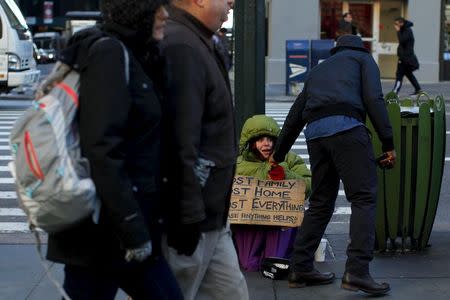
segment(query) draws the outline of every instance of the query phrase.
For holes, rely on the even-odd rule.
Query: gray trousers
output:
[[[214,299],[221,300],[231,299],[236,300],[249,300],[246,281],[240,269],[236,252],[231,237],[231,233],[228,225],[224,228],[219,230],[202,233],[202,236],[196,249],[192,256],[178,255],[176,250],[167,246],[167,239],[163,238],[163,253],[167,260],[176,278],[186,300],[210,300]]]

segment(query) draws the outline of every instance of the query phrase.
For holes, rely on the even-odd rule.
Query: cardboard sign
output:
[[[261,180],[256,178],[244,176],[235,176],[233,185],[229,215],[229,220],[231,224],[240,224],[267,225],[289,227],[296,227],[300,225],[303,219],[304,212],[305,190],[305,184],[303,180],[282,180],[278,181],[268,180]]]

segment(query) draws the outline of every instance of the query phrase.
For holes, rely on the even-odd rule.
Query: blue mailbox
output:
[[[308,74],[310,67],[310,44],[309,40],[287,40],[286,43],[286,95],[294,94],[295,95],[300,92],[300,83],[304,82]]]
[[[312,40],[311,43],[311,69],[330,56],[330,51],[334,46],[335,42],[336,41],[328,39],[324,39],[326,40]]]

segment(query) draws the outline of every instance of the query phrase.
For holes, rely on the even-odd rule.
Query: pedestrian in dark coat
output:
[[[164,135],[168,146],[164,153],[165,187],[164,203],[167,207],[168,223],[166,257],[175,274],[186,299],[248,299],[246,282],[240,270],[227,219],[237,154],[237,142],[234,123],[235,117],[231,90],[226,66],[212,39],[213,35],[227,19],[228,12],[235,0],[173,0],[165,38],[161,45],[163,54],[167,60],[169,72],[170,86],[164,112],[167,119],[167,131]]]
[[[160,178],[161,100],[163,65],[155,43],[163,38],[167,12],[164,7],[165,0],[103,0],[102,11],[105,21],[104,25],[83,31],[75,35],[62,55],[61,61],[80,72],[79,123],[80,143],[83,156],[89,160],[91,173],[101,205],[101,210],[98,225],[89,217],[72,228],[49,236],[47,258],[52,261],[65,264],[64,288],[71,299],[114,299],[119,286],[134,299],[182,299],[181,292],[171,271],[160,250],[161,229],[160,190]]]
[[[394,86],[393,91],[398,94],[402,86],[403,77],[406,76],[413,86],[415,90],[413,96],[422,92],[420,85],[417,80],[413,73],[415,70],[419,69],[419,63],[417,58],[414,52],[414,43],[415,41],[412,29],[413,23],[400,17],[395,20],[394,26],[396,30],[399,43],[397,50],[398,61],[396,75],[396,81]]]
[[[375,237],[375,217],[377,182],[375,160],[369,133],[364,124],[368,115],[382,143],[386,158],[382,161],[382,165],[391,166],[395,163],[395,152],[393,146],[393,136],[382,93],[379,70],[372,57],[364,47],[360,37],[353,35],[344,35],[339,38],[336,47],[331,50],[332,56],[313,69],[307,79],[303,90],[294,103],[286,119],[276,145],[272,160],[276,162],[283,161],[287,153],[306,124],[305,136],[310,157],[312,177],[312,193],[309,199],[309,208],[305,213],[303,222],[297,234],[292,257],[291,270],[288,279],[290,287],[302,287],[306,285],[331,283],[335,277],[333,273],[321,273],[314,268],[314,253],[333,214],[340,183],[342,179],[347,198],[351,205],[352,214],[350,221],[350,242],[347,249],[347,258],[346,268],[342,281],[342,288],[364,291],[375,294],[383,294],[389,291],[389,285],[376,283],[369,274],[369,263],[373,258],[373,252]],[[346,69],[345,76],[341,74]]]
[[[351,13],[347,12],[342,15],[342,19],[340,20],[338,26],[339,24],[337,35],[337,37],[342,36],[340,35],[351,34],[355,35],[358,33],[356,25],[353,22],[353,18]]]

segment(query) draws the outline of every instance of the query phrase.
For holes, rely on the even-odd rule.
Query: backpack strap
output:
[[[130,79],[130,66],[129,68],[130,61],[130,57],[127,48],[122,41],[116,38],[114,38],[110,36],[106,36],[99,39],[94,43],[107,39],[114,39],[117,41],[118,41],[122,48],[124,53],[125,67],[125,75],[127,86],[129,85]]]
[[[125,45],[119,40],[118,40],[123,49],[124,53],[125,63],[125,73],[126,81],[127,85],[129,85],[130,79],[130,71],[129,64],[130,60],[128,51]]]

